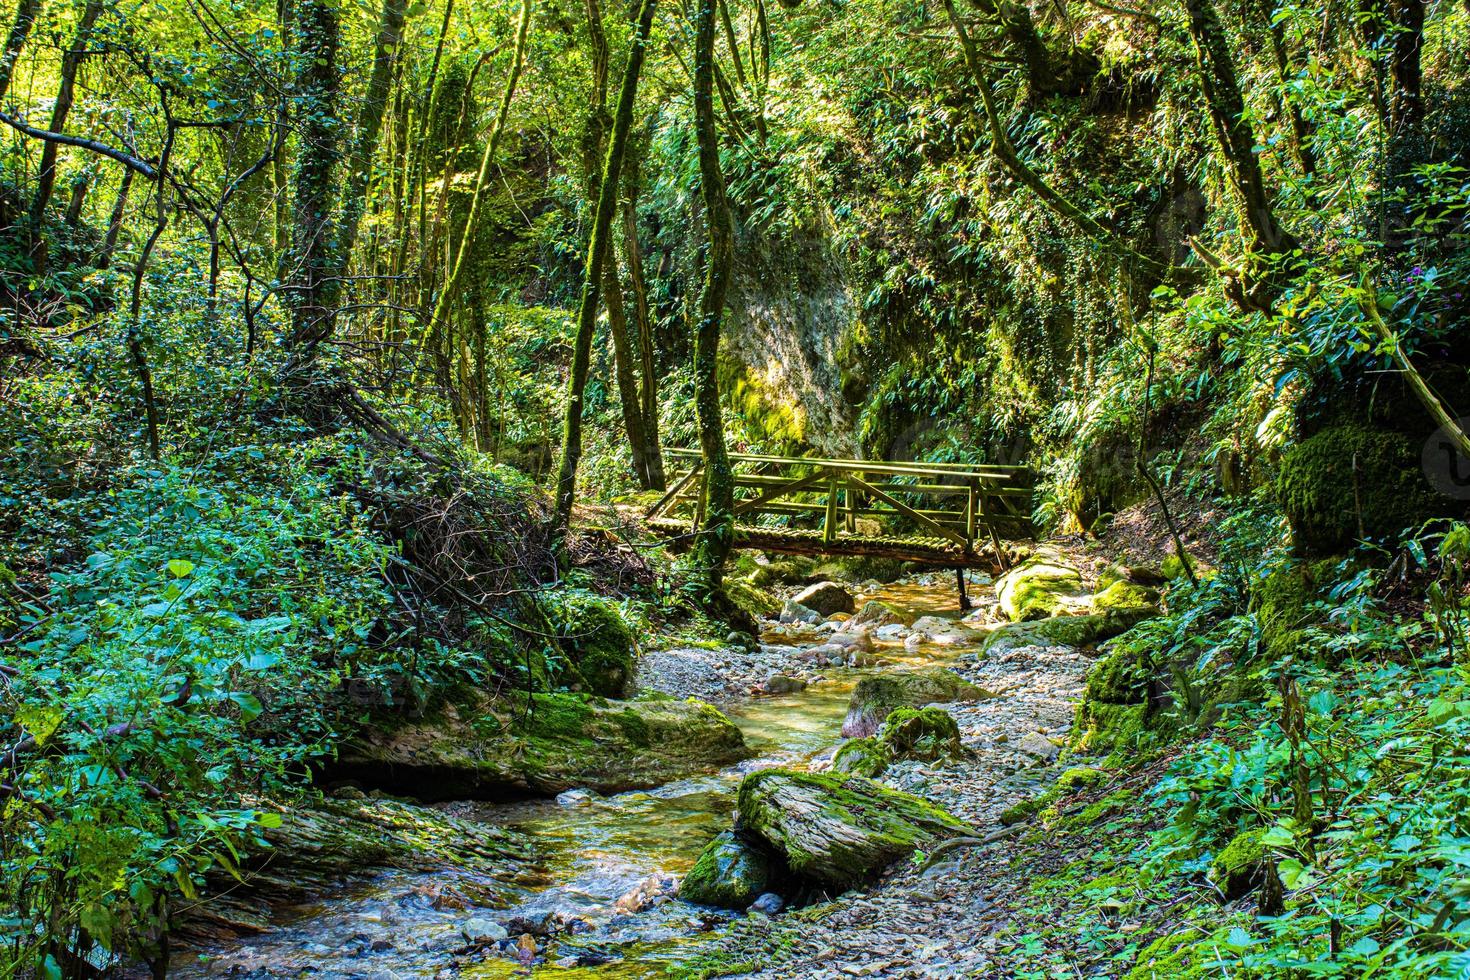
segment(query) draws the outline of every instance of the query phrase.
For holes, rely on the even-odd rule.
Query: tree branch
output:
[[[1,111],[0,120],[25,135],[48,142],[85,149],[114,160],[150,179],[155,179],[158,173],[155,167],[143,159],[94,140],[40,129],[32,126]]]

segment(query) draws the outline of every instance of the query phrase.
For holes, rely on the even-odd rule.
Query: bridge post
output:
[[[968,611],[973,607],[967,594],[966,588],[965,569],[962,567],[956,567],[956,572],[959,603],[959,607],[962,612]]]
[[[827,497],[823,533],[823,543],[830,545],[836,536],[836,521],[837,515],[839,478],[836,471],[831,471],[828,478],[827,487]]]

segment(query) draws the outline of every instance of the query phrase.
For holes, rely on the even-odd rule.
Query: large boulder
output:
[[[680,885],[678,896],[681,900],[695,904],[735,909],[745,909],[775,882],[779,874],[777,864],[766,851],[733,832],[726,830],[708,844]]]
[[[974,835],[977,831],[953,815],[917,797],[889,789],[862,776],[806,773],[773,768],[745,776],[738,793],[738,815],[743,832],[756,836],[782,856],[793,873],[826,886],[845,888],[860,882],[917,849],[949,837]]]
[[[995,588],[1001,611],[1012,622],[1030,621],[1073,612],[1087,611],[1088,595],[1083,589],[1079,571],[1055,551],[1039,551],[1007,572],[996,581]]]
[[[373,726],[344,748],[333,773],[425,799],[498,798],[535,793],[551,795],[580,786],[604,793],[650,788],[683,776],[729,764],[749,755],[739,729],[710,704],[692,700],[611,701],[565,694],[539,694],[528,698],[483,699],[469,706],[448,705],[433,716],[391,726]]]
[[[890,713],[879,730],[877,741],[891,759],[910,758],[929,761],[960,754],[963,750],[959,728],[953,716],[939,707],[929,706],[921,708],[903,708]]]
[[[824,617],[839,613],[852,613],[855,607],[852,595],[842,586],[832,581],[825,581],[808,586],[793,597],[794,602],[818,612]]]
[[[1094,595],[1091,600],[1092,614],[1105,617],[1105,634],[1112,635],[1125,631],[1140,622],[1161,615],[1160,593],[1153,588],[1118,579]]]
[[[913,616],[905,613],[901,610],[879,600],[868,600],[845,625],[845,629],[854,630],[860,628],[876,629],[890,625],[907,625],[913,621]]]
[[[798,624],[815,625],[823,621],[824,617],[821,613],[794,600],[787,600],[782,607],[778,621],[783,624]]]
[[[941,668],[929,668],[921,670],[888,672],[862,679],[854,690],[842,731],[843,736],[851,738],[867,736],[876,733],[885,719],[896,709],[917,707],[930,704],[983,699],[992,696],[989,692],[967,682],[951,671]]]

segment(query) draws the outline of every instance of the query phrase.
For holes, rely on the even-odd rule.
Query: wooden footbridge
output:
[[[1016,466],[891,462],[730,454],[735,474],[736,545],[779,553],[878,556],[953,568],[1006,566],[1003,538],[1030,537],[1031,470]],[[701,454],[695,450],[669,450],[671,479],[669,490],[646,514],[650,527],[669,535],[692,535],[703,524],[706,502],[706,481]]]

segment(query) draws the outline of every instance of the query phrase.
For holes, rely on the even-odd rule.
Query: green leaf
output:
[[[255,695],[248,692],[231,692],[226,696],[239,707],[242,721],[248,722],[253,720],[261,714],[264,709],[260,701]]]
[[[281,814],[272,812],[256,813],[256,822],[258,826],[268,829],[275,829],[281,827],[283,823],[283,819]]]
[[[193,563],[187,560],[181,559],[172,559],[167,564],[167,571],[176,578],[183,578],[189,576],[195,567]]]

